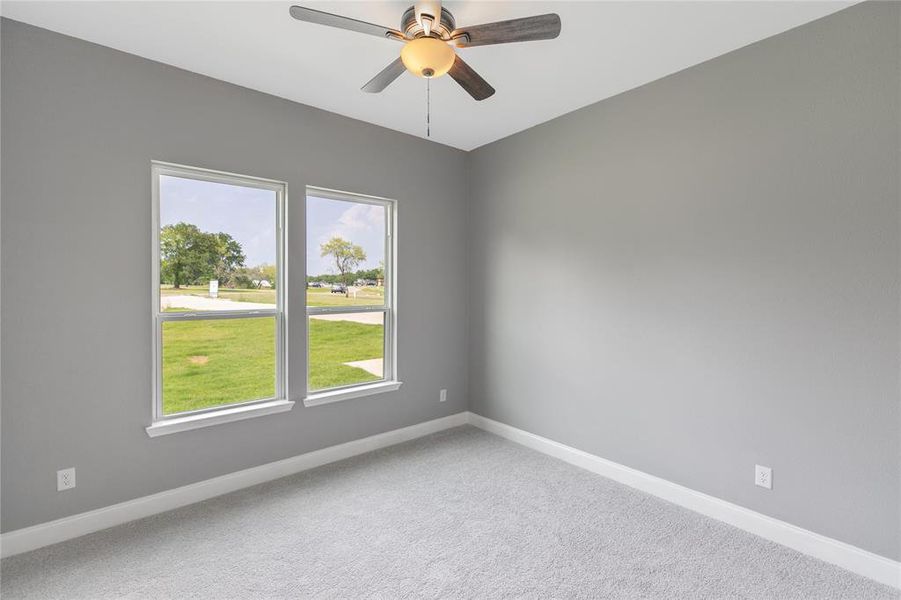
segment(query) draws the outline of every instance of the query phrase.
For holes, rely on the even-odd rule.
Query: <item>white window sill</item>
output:
[[[145,428],[148,435],[154,437],[165,435],[246,419],[288,411],[292,408],[296,402],[282,399],[239,406],[198,414],[172,418],[158,421]]]
[[[398,381],[384,381],[371,384],[356,386],[351,388],[319,392],[307,396],[304,400],[304,406],[310,407],[356,398],[387,392],[395,391],[401,387],[402,382]]]

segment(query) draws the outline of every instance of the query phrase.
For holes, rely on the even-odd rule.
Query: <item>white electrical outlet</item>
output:
[[[768,467],[759,465],[755,465],[755,485],[768,489],[772,489],[772,469]]]
[[[447,398],[447,391],[446,389],[442,389],[440,390],[440,394],[439,401],[441,402],[445,402]]]
[[[63,491],[76,487],[76,480],[75,467],[57,471],[57,491]]]

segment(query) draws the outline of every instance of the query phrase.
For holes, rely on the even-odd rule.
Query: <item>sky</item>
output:
[[[246,257],[245,266],[254,266],[275,263],[276,247],[276,193],[268,190],[162,175],[160,181],[160,226],[184,222],[196,225],[203,231],[214,233],[223,232],[229,234],[240,243]],[[385,211],[384,206],[307,196],[307,273],[311,275],[333,274],[337,272],[329,258],[320,256],[320,245],[336,235],[363,247],[368,260],[358,269],[377,269],[385,256]]]
[[[377,269],[385,256],[385,210],[383,206],[321,198],[313,196],[307,196],[307,273],[310,275],[337,274],[330,257],[320,257],[320,246],[336,235],[362,247],[368,259],[357,270]]]
[[[248,187],[201,181],[179,177],[160,176],[160,226],[184,222],[196,225],[201,231],[213,233],[226,232],[240,243],[246,257],[245,265],[249,267],[264,264],[275,264],[276,250],[276,195],[274,191]]]

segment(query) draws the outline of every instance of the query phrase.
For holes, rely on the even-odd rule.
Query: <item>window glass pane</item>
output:
[[[160,311],[167,312],[221,311],[276,308],[277,195],[275,191],[244,186],[163,175],[159,180],[160,224]]]
[[[311,391],[376,381],[384,378],[384,312],[364,312],[341,314],[317,314],[309,317],[309,387]]]
[[[162,405],[164,415],[274,397],[276,393],[276,317],[263,317],[181,321],[163,321],[162,328]]]
[[[307,195],[307,306],[383,306],[385,302],[385,287],[386,209],[384,205],[330,199]]]

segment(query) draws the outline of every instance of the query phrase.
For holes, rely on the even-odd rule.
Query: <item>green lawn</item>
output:
[[[170,322],[163,323],[163,413],[167,414],[275,396],[275,320],[269,316],[259,318]],[[379,378],[364,370],[341,364],[347,362],[383,357],[383,326],[341,321],[328,321],[312,319],[310,323],[310,389],[321,389],[375,380]]]
[[[200,409],[218,405],[271,397],[275,396],[275,319],[270,316],[261,318],[164,322],[162,331],[163,405],[164,414]]]
[[[376,380],[380,378],[362,369],[348,366],[342,363],[383,357],[384,349],[383,325],[377,324],[365,324],[346,321],[330,321],[315,319],[309,319],[310,366],[310,390],[316,390]]]

